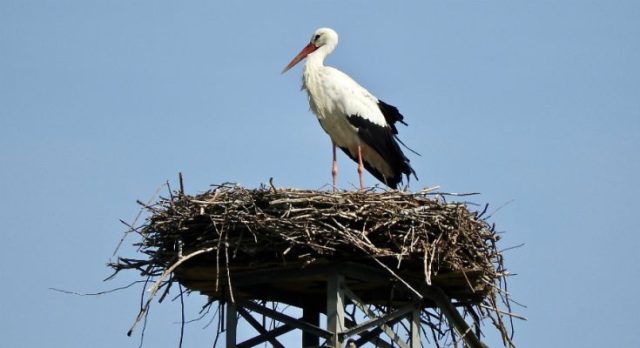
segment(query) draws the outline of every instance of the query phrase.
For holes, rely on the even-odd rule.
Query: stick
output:
[[[153,286],[149,289],[150,293],[148,298],[144,305],[140,311],[134,323],[126,335],[130,336],[137,325],[144,315],[148,310],[151,301],[156,294],[159,288],[162,281],[181,264],[186,261],[198,255],[212,251],[214,248],[211,247],[206,249],[198,250],[184,257],[177,261],[170,267],[165,270],[159,278],[154,282]]]

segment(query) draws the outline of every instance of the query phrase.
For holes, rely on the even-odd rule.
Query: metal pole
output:
[[[412,311],[410,319],[411,323],[410,324],[410,348],[421,348],[420,327],[420,310],[419,308]]]
[[[226,348],[235,348],[236,346],[237,320],[236,307],[232,302],[227,302],[226,305]]]
[[[316,326],[320,327],[320,314],[317,310],[313,310],[308,308],[303,308],[303,316],[302,320],[307,323]],[[320,341],[318,336],[312,333],[303,330],[302,337],[302,347],[318,347]]]
[[[344,295],[342,287],[344,280],[344,276],[337,273],[331,273],[328,275],[327,286],[327,331],[331,332],[331,337],[329,340],[330,347],[337,348],[342,348],[341,336],[340,333],[345,330],[344,319]]]

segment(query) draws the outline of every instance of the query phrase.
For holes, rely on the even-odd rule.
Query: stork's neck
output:
[[[335,45],[327,44],[320,47],[316,50],[308,55],[306,59],[305,68],[304,67],[305,72],[317,70],[324,67],[324,61],[327,56],[335,49]]]

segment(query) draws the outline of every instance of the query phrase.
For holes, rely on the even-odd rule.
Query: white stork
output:
[[[402,151],[398,143],[402,143],[397,137],[396,121],[406,125],[397,108],[378,99],[343,72],[331,67],[324,66],[324,60],[338,45],[338,34],[330,28],[320,28],[314,32],[309,44],[285,67],[282,73],[287,71],[303,59],[307,58],[303,74],[303,88],[308,92],[310,107],[317,117],[322,127],[332,140],[333,150],[332,176],[334,188],[336,187],[337,164],[336,159],[336,146],[340,148],[352,159],[358,163],[358,170],[361,189],[364,189],[363,168],[367,169],[373,176],[391,188],[396,189],[405,174],[408,180],[411,174],[415,175],[409,160]]]

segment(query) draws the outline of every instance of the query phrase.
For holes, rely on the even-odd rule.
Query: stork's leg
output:
[[[364,188],[364,182],[363,173],[364,169],[362,157],[362,149],[360,145],[359,144],[357,149],[358,151],[358,172],[359,176],[360,188],[362,191]]]
[[[337,169],[336,150],[336,145],[333,141],[332,144],[332,151],[333,155],[332,168],[332,172],[331,170],[332,176],[333,189],[335,192],[337,185],[336,187]]]

